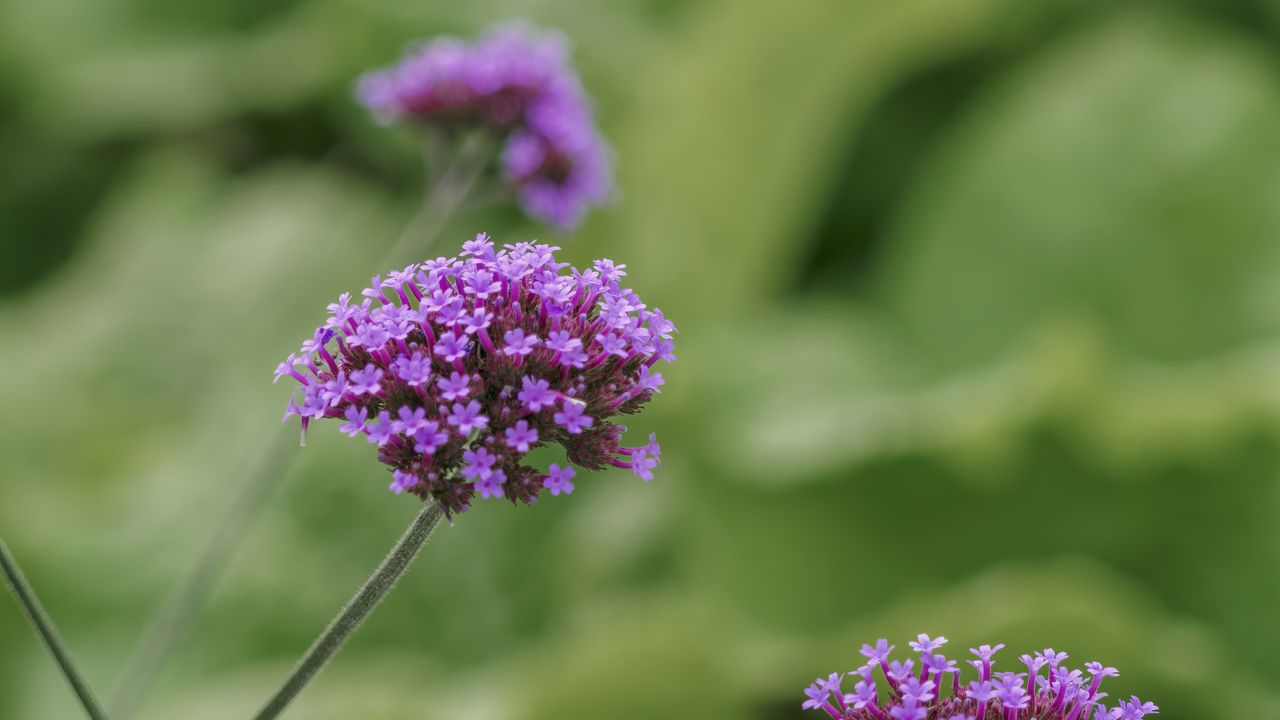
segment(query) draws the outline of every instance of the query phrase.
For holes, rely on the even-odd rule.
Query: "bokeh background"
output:
[[[606,255],[628,263],[636,289],[680,324],[677,365],[633,433],[659,432],[666,463],[649,485],[620,470],[583,478],[575,495],[523,509],[487,502],[438,533],[409,575],[289,715],[323,719],[800,718],[801,688],[817,675],[858,666],[861,641],[944,633],[956,652],[979,642],[1008,642],[1005,661],[1046,644],[1123,669],[1110,691],[1157,700],[1166,719],[1280,718],[1280,132],[1280,2],[1093,2],[990,0],[727,2],[540,0],[527,2],[2,0],[0,30],[0,527],[102,695],[110,696],[138,631],[197,554],[276,427],[288,390],[270,383],[273,366],[310,333],[333,296],[362,285],[422,199],[419,154],[409,133],[374,127],[349,98],[355,75],[396,58],[406,41],[445,32],[467,34],[515,14],[565,31],[618,158],[619,202],[561,237],[498,204],[472,209],[449,224],[441,251],[486,228],[500,241],[551,239],[576,263]],[[164,673],[145,718],[247,718],[417,512],[410,498],[392,496],[368,446],[321,426],[254,526],[189,641]],[[79,711],[8,597],[0,598],[0,718],[73,718]]]

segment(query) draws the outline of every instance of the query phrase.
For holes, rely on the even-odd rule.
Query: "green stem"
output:
[[[0,566],[3,570],[7,583],[37,634],[52,656],[83,707],[87,716],[93,720],[107,720],[107,715],[95,698],[90,687],[78,670],[67,648],[58,633],[54,624],[26,579],[2,538],[0,538]]]
[[[120,720],[127,720],[135,715],[144,697],[176,647],[187,635],[242,538],[256,517],[265,499],[288,470],[295,456],[294,429],[281,425],[262,460],[257,464],[188,577],[169,597],[138,644],[113,702],[113,714]],[[447,223],[472,193],[483,171],[493,157],[493,144],[487,137],[475,136],[460,141],[458,150],[438,175],[421,209],[388,251],[379,265],[379,270],[406,265],[414,254],[420,259],[436,241]]]
[[[478,181],[493,155],[492,141],[484,135],[476,134],[459,142],[460,146],[452,160],[434,184],[421,209],[385,256],[380,268],[399,268],[414,260],[424,260],[424,253],[443,230],[446,224],[473,192]],[[418,236],[429,239],[420,247],[413,242]]]
[[[443,516],[443,512],[437,504],[429,503],[418,515],[381,564],[318,638],[296,666],[285,682],[254,717],[254,720],[271,720],[279,715],[320,671],[367,617],[407,569]]]
[[[135,649],[127,670],[112,702],[112,711],[117,719],[133,717],[174,648],[187,635],[238,545],[257,515],[258,510],[297,455],[297,427],[282,424],[275,431],[266,452],[254,466],[186,580],[173,591]]]

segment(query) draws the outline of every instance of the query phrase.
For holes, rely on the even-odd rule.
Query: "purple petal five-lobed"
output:
[[[543,486],[549,490],[553,496],[563,493],[568,494],[573,491],[574,485],[570,482],[571,478],[575,476],[576,472],[572,467],[561,467],[554,463],[550,465],[547,475],[544,480]]]

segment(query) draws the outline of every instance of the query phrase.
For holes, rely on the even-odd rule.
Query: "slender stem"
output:
[[[296,455],[295,430],[282,425],[273,438],[270,447],[257,465],[224,516],[215,534],[185,581],[172,592],[138,644],[112,704],[116,720],[127,720],[135,715],[144,697],[175,648],[187,635],[242,538],[255,519],[265,499],[288,470]],[[380,269],[406,264],[411,254],[421,257],[435,242],[449,220],[473,192],[480,176],[492,157],[493,145],[487,138],[479,136],[460,143],[460,148],[438,173],[421,209],[384,256]]]
[[[2,538],[0,538],[0,561],[7,583],[37,634],[50,653],[79,700],[87,716],[93,720],[107,720],[107,715],[95,698],[87,682],[80,673],[54,624],[26,579]]]
[[[423,260],[423,253],[439,235],[447,223],[474,190],[477,182],[493,155],[493,145],[487,137],[477,134],[460,142],[460,147],[429,193],[421,209],[389,251],[380,267],[399,267],[415,259]],[[418,245],[413,241],[422,237],[428,238],[428,242]]]
[[[312,645],[285,682],[254,717],[254,720],[271,720],[279,715],[320,671],[367,617],[403,574],[427,540],[443,515],[441,508],[435,503],[429,503],[418,515],[376,570]]]
[[[112,711],[117,719],[133,717],[174,647],[187,635],[242,538],[257,515],[258,510],[297,455],[297,427],[281,424],[275,432],[265,453],[252,468],[248,480],[241,487],[209,543],[204,549],[185,582],[175,588],[135,649],[126,673],[112,702]]]

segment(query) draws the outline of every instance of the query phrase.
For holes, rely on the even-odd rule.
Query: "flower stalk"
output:
[[[127,720],[135,716],[145,696],[176,647],[187,635],[238,546],[256,518],[264,502],[290,468],[297,454],[298,437],[289,425],[281,425],[275,432],[265,453],[255,466],[186,579],[176,587],[155,617],[136,647],[124,677],[112,701],[112,713],[119,720]],[[424,255],[434,244],[448,222],[473,194],[481,174],[492,158],[493,146],[487,138],[476,136],[458,141],[451,157],[433,157],[444,153],[439,144],[429,149],[425,164],[430,178],[432,167],[443,166],[444,170],[434,173],[435,179],[421,209],[389,249],[380,265],[403,263],[408,255]]]
[[[217,529],[184,582],[175,588],[136,647],[112,702],[112,713],[118,720],[133,717],[173,650],[187,635],[239,544],[271,492],[286,473],[296,456],[297,436],[289,427],[281,425],[275,432],[265,453],[251,469],[250,475],[223,517]]]
[[[78,670],[69,650],[61,638],[52,620],[40,602],[2,538],[0,538],[0,567],[3,571],[6,581],[37,635],[51,655],[77,697],[87,716],[92,720],[107,720],[108,716],[96,699],[88,683]]]
[[[443,516],[443,510],[436,503],[428,503],[376,570],[312,645],[283,684],[255,716],[255,720],[270,720],[277,717],[301,692],[351,636],[409,567]]]

